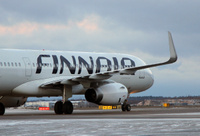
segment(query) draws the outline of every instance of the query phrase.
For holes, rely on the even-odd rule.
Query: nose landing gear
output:
[[[122,111],[131,111],[131,107],[130,104],[127,104],[127,98],[122,105],[122,107],[121,105]]]
[[[131,107],[130,104],[123,104],[122,107],[122,111],[131,111]]]

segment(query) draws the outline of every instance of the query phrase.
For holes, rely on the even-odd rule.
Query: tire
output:
[[[4,115],[5,111],[5,108],[3,104],[1,102],[0,105],[0,115]]]
[[[126,105],[123,104],[121,107],[123,112],[127,111],[126,110]]]
[[[56,114],[63,114],[63,102],[61,101],[57,101],[54,106],[54,110]]]
[[[127,104],[126,106],[126,110],[129,111],[131,111],[131,107],[130,104]]]
[[[64,114],[72,114],[73,110],[73,106],[71,102],[70,101],[66,101],[63,105],[63,110]]]

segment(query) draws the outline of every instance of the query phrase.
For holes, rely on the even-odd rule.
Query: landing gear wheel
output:
[[[126,110],[129,111],[131,111],[131,107],[130,104],[127,104],[126,106]]]
[[[3,104],[1,102],[0,105],[0,115],[4,115],[5,111],[5,108]]]
[[[62,101],[58,101],[55,103],[54,110],[56,114],[63,114],[63,105]]]
[[[63,110],[64,114],[72,114],[73,110],[73,106],[71,102],[70,101],[66,101],[63,105]]]
[[[131,108],[130,104],[123,104],[122,107],[121,107],[123,112],[126,111],[130,111],[131,109]]]
[[[121,107],[123,112],[126,111],[126,105],[124,103]]]

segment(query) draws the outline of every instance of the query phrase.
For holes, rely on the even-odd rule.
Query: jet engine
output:
[[[85,97],[87,101],[102,105],[115,105],[123,103],[128,96],[128,92],[127,88],[123,85],[119,83],[108,83],[95,88],[89,88],[85,93]]]
[[[0,104],[1,102],[4,106],[5,107],[17,107],[24,104],[26,102],[27,98],[25,97],[16,97],[4,96],[0,96]]]
[[[27,98],[25,97],[18,97],[4,96],[0,96],[0,115],[3,115],[5,112],[5,107],[17,107],[24,104],[26,102]]]

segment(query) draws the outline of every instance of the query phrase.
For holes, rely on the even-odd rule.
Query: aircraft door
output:
[[[28,78],[29,77],[32,75],[32,71],[31,62],[30,62],[29,58],[24,57],[23,60],[25,64],[25,74]]]

